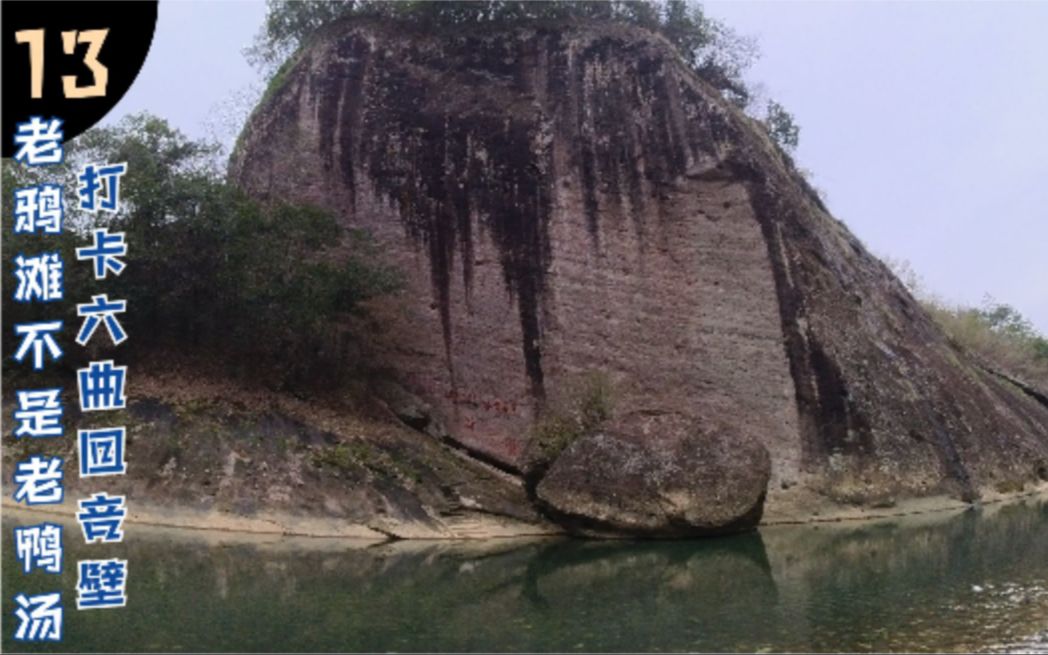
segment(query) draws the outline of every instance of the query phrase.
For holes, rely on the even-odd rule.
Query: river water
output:
[[[5,517],[3,565],[4,652],[48,650],[10,642],[14,593],[62,589],[66,608],[65,640],[50,650],[95,651],[736,651],[856,651],[1017,650],[1048,653],[1048,500],[1031,500],[950,514],[932,514],[884,522],[765,528],[758,534],[704,541],[646,542],[589,542],[564,539],[451,543],[402,542],[359,549],[335,540],[222,541],[215,534],[127,526],[124,544],[82,546],[74,524],[66,531],[66,563],[61,577],[38,572],[24,576],[15,565],[10,528],[25,515]],[[125,557],[131,561],[126,609],[75,611],[75,558]]]

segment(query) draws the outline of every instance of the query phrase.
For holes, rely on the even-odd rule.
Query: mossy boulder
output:
[[[537,487],[537,497],[546,512],[571,529],[584,533],[614,532],[644,536],[704,536],[753,529],[760,521],[771,471],[771,461],[767,450],[757,441],[743,438],[727,429],[703,430],[699,427],[675,426],[663,421],[647,421],[647,429],[629,434],[604,432],[579,439],[566,448]]]

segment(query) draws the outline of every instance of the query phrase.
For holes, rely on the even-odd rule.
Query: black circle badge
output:
[[[3,42],[2,51],[3,157],[12,157],[16,151],[14,137],[18,125],[38,116],[46,121],[55,118],[62,120],[63,141],[68,141],[100,121],[127,92],[144,63],[153,38],[157,17],[158,1],[96,1],[86,0],[39,2],[5,0],[1,3]]]

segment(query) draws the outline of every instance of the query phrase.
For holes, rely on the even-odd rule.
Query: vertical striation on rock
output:
[[[454,439],[511,469],[520,465],[529,430],[558,380],[581,372],[602,371],[617,388],[615,434],[564,452],[599,458],[597,443],[638,443],[615,452],[657,452],[671,437],[622,427],[662,416],[689,427],[674,432],[672,447],[702,453],[679,444],[712,434],[761,447],[770,455],[769,512],[804,511],[812,494],[842,503],[869,504],[944,493],[971,500],[988,491],[1038,483],[1037,466],[1048,460],[1048,407],[1007,380],[988,373],[948,341],[897,280],[828,211],[762,131],[692,73],[665,40],[638,28],[608,24],[463,28],[451,33],[423,33],[410,26],[359,19],[332,25],[298,56],[285,81],[254,113],[232,163],[232,177],[259,198],[307,201],[338,212],[349,225],[369,229],[408,278],[406,293],[376,310],[387,325],[376,355],[439,413]],[[723,503],[707,493],[697,473],[690,503]],[[551,470],[582,471],[567,459]],[[577,484],[559,477],[560,489]]]

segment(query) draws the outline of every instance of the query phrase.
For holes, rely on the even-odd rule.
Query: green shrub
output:
[[[345,444],[340,444],[335,446],[322,448],[313,453],[312,459],[314,466],[330,466],[340,470],[349,471],[354,469],[360,462],[360,453],[353,451]]]
[[[1033,349],[1035,358],[1038,362],[1042,362],[1048,365],[1048,339],[1041,337],[1034,338]]]
[[[774,101],[768,101],[766,116],[764,123],[772,140],[781,148],[788,153],[792,153],[798,145],[800,128],[796,124],[794,118],[782,105]]]
[[[908,262],[884,257],[885,262],[914,295],[924,308],[952,339],[963,348],[975,354],[990,366],[1042,389],[1048,390],[1048,340],[1016,309],[987,296],[980,308],[962,306],[949,303],[926,291],[924,284]]]
[[[923,299],[922,304],[955,342],[982,358],[988,364],[1012,376],[1043,389],[1048,389],[1048,343],[1012,308],[987,299],[982,309],[950,306],[933,299]],[[1019,317],[1026,326],[998,320],[1005,314]]]
[[[750,92],[743,80],[744,71],[757,59],[758,51],[754,40],[740,36],[724,24],[707,16],[698,2],[683,0],[652,1],[646,0],[582,0],[545,2],[505,0],[442,1],[312,0],[269,0],[266,20],[254,43],[246,52],[248,59],[273,75],[278,74],[279,66],[326,25],[348,16],[369,17],[400,21],[430,31],[443,28],[450,29],[479,24],[591,21],[608,21],[638,26],[662,34],[676,49],[693,70],[742,107],[749,102]]]
[[[596,433],[611,418],[614,407],[614,391],[609,378],[604,372],[589,372],[567,379],[558,385],[548,399],[539,418],[534,425],[530,435],[526,459],[526,468],[533,471],[538,470],[544,471],[562,451],[579,438]]]
[[[315,466],[321,467],[328,466],[344,472],[350,472],[366,469],[377,475],[397,479],[407,483],[420,483],[423,477],[422,472],[413,462],[405,460],[398,461],[390,454],[361,441],[352,442],[321,448],[313,453],[312,461]]]
[[[130,338],[120,349],[124,361],[156,352],[169,353],[223,367],[227,372],[253,378],[279,389],[334,383],[347,368],[337,358],[353,335],[346,332],[347,317],[360,311],[362,301],[398,289],[399,278],[393,270],[378,264],[374,245],[365,232],[344,230],[334,215],[314,207],[259,204],[229,185],[208,162],[211,146],[187,139],[160,119],[142,114],[128,119],[116,127],[89,131],[67,146],[67,166],[50,172],[54,179],[66,180],[68,229],[60,236],[13,235],[6,227],[2,258],[10,263],[18,252],[33,253],[61,249],[66,275],[65,301],[54,306],[13,302],[10,292],[3,297],[5,323],[61,317],[64,321],[65,367],[80,365],[93,351],[72,345],[72,335],[80,322],[74,307],[99,292],[128,302],[128,311],[119,317]],[[122,181],[122,211],[110,219],[81,215],[76,211],[75,180],[66,179],[84,161],[128,162],[128,171]],[[87,231],[104,219],[112,231],[125,231],[128,248],[125,274],[95,282],[88,264],[75,260],[75,248],[90,242]],[[4,190],[32,182],[24,168],[4,160]],[[100,330],[89,345],[111,348]],[[14,332],[5,329],[4,345],[11,353]],[[10,193],[4,193],[4,214],[11,220]]]

